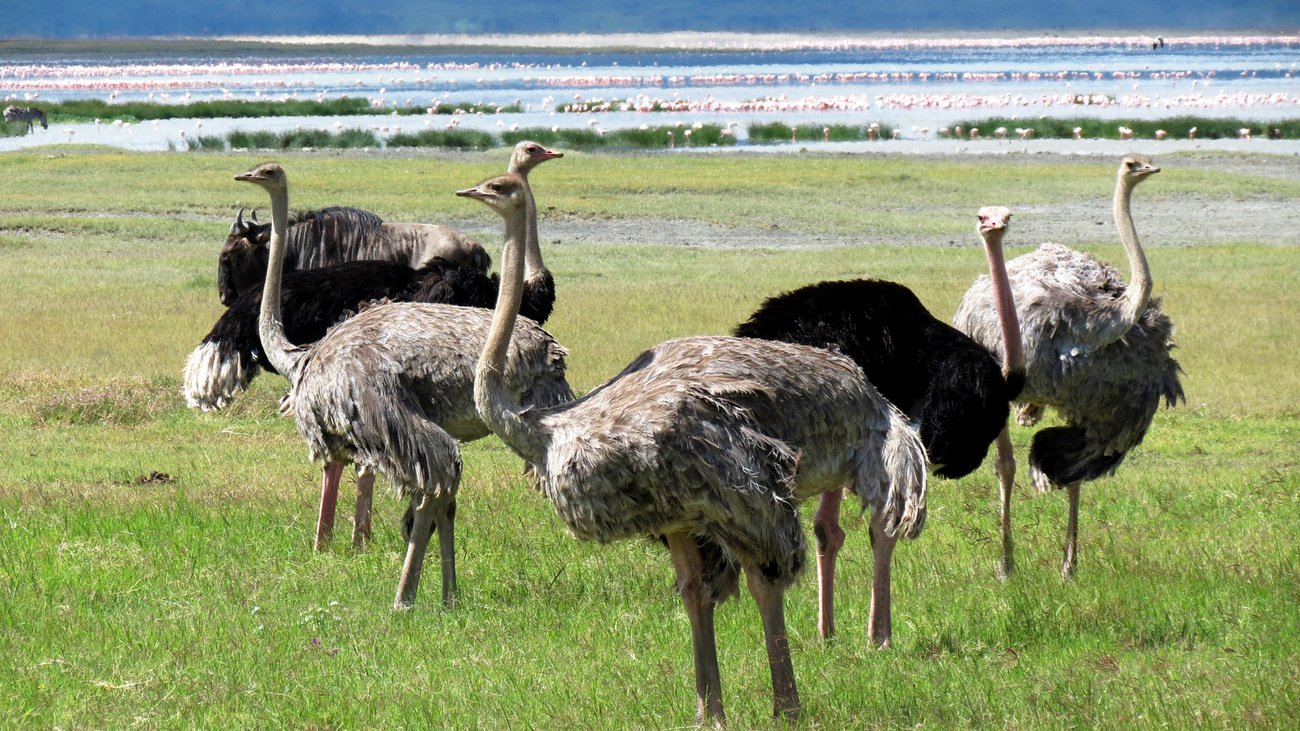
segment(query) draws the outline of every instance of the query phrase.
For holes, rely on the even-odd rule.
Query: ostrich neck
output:
[[[1117,227],[1130,264],[1130,280],[1127,285],[1123,318],[1126,330],[1136,324],[1148,307],[1152,286],[1151,276],[1146,257],[1139,243],[1130,208],[1133,185],[1120,180],[1117,184],[1114,199],[1114,215]]]
[[[1023,372],[1025,368],[1021,334],[1011,288],[1006,269],[1002,245],[1005,229],[986,231],[983,235],[993,289],[994,302],[998,315],[1004,341],[1004,362],[1003,367],[1004,377],[1016,372]]]
[[[286,337],[283,323],[281,297],[282,278],[285,255],[285,235],[288,225],[288,191],[276,191],[271,193],[272,205],[272,225],[269,256],[259,319],[259,335],[266,355],[276,370],[291,380],[295,375],[299,361],[289,354],[296,348]]]
[[[545,269],[540,250],[537,220],[537,211],[535,201],[528,178],[528,170],[517,172],[524,183],[526,215],[526,232],[524,257],[525,267],[525,278],[530,281]]]
[[[508,445],[529,463],[539,467],[544,464],[545,445],[532,419],[526,417],[525,411],[506,387],[505,372],[509,347],[523,294],[525,240],[527,236],[527,206],[519,206],[506,219],[506,235],[498,300],[484,348],[476,368],[474,386],[475,405],[484,423]]]

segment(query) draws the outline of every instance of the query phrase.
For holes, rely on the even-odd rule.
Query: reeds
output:
[[[870,125],[831,125],[813,122],[808,122],[792,126],[781,122],[750,124],[747,129],[750,144],[772,144],[784,142],[803,142],[830,141],[834,142],[890,139],[894,128],[879,124],[874,128]]]
[[[1196,139],[1238,139],[1243,129],[1249,130],[1252,138],[1300,139],[1300,119],[1265,122],[1226,118],[1180,116],[1156,119],[1020,118],[994,117],[956,123],[964,129],[979,128],[981,137],[989,138],[997,128],[1006,128],[1008,138],[1018,138],[1017,129],[1033,129],[1032,138],[1071,138],[1077,136],[1084,139],[1123,139],[1121,128],[1132,130],[1132,139],[1157,139],[1156,131],[1163,130],[1167,139],[1187,139],[1194,128]]]

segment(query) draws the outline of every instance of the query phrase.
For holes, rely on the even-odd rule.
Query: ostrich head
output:
[[[1008,208],[1000,206],[984,206],[978,212],[977,232],[981,234],[988,231],[1005,229],[1009,222],[1011,214]]]
[[[1129,153],[1123,158],[1119,167],[1118,174],[1121,182],[1130,188],[1153,174],[1160,172],[1160,168],[1153,165],[1149,157],[1135,153]]]
[[[515,147],[510,160],[510,169],[522,173],[527,173],[542,162],[551,159],[563,157],[563,153],[551,150],[533,141],[525,140],[519,142]]]
[[[234,180],[253,183],[272,193],[287,191],[287,176],[285,170],[279,163],[267,162],[245,173],[235,176]]]
[[[517,174],[506,174],[488,179],[475,187],[456,191],[456,195],[473,198],[482,201],[504,218],[509,217],[517,207],[525,206],[525,184]]]

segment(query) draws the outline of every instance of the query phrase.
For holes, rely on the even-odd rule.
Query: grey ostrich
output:
[[[528,181],[528,174],[542,162],[563,157],[563,153],[551,150],[535,142],[526,140],[518,143],[513,150],[508,163],[508,173],[519,174],[525,185],[527,236],[525,286],[532,300],[530,310],[543,313],[542,320],[551,311],[555,296],[553,276],[542,260],[538,236],[535,200]],[[326,469],[327,480],[323,488],[319,513],[315,549],[321,551],[331,538],[334,526],[341,464],[329,464]],[[363,470],[358,476],[352,540],[354,546],[359,546],[370,539],[371,531],[370,513],[373,500],[374,474]],[[472,381],[472,372],[460,373],[457,380],[446,379],[436,385],[443,390],[459,387],[469,388]],[[488,430],[476,428],[473,432],[460,432],[459,441],[472,441],[488,434]],[[409,508],[402,521],[403,529],[409,531],[411,526],[411,512]],[[566,383],[564,390],[564,401],[573,397]],[[462,404],[470,406],[472,420],[472,402],[467,395]],[[336,475],[335,479],[328,480],[330,474]],[[438,416],[431,414],[436,422]]]
[[[1064,487],[1070,500],[1062,576],[1071,579],[1077,563],[1078,500],[1081,483],[1114,473],[1129,451],[1140,444],[1162,400],[1170,407],[1183,397],[1178,364],[1170,355],[1174,326],[1152,295],[1151,275],[1133,223],[1129,204],[1134,186],[1159,170],[1145,155],[1128,154],[1119,166],[1114,197],[1114,217],[1130,263],[1131,277],[1127,285],[1116,269],[1064,246],[1051,243],[1009,262],[1007,270],[1022,331],[1026,365],[1026,386],[1017,400],[1019,424],[1036,424],[1045,406],[1055,407],[1067,425],[1042,429],[1033,436],[1029,459],[1033,483],[1042,492]],[[1002,354],[1000,329],[993,315],[991,281],[982,276],[966,294],[954,320],[956,326],[997,354]],[[1012,561],[1008,499],[1015,468],[1010,442],[1005,433],[998,441],[997,465],[1003,500],[1003,566],[1009,571]]]
[[[736,592],[742,567],[762,618],[772,678],[775,715],[796,718],[800,702],[784,627],[783,592],[805,567],[806,551],[797,505],[802,500],[848,484],[872,510],[872,525],[884,536],[915,537],[925,521],[925,449],[903,415],[878,394],[851,359],[824,349],[744,338],[698,337],[667,341],[640,355],[621,373],[580,400],[548,409],[521,405],[509,384],[507,351],[511,347],[524,273],[525,187],[519,177],[506,174],[457,194],[482,200],[505,218],[507,232],[497,310],[475,376],[475,401],[484,423],[537,471],[542,489],[574,536],[603,543],[641,536],[659,536],[667,543],[692,631],[699,719],[722,723],[724,716],[713,623],[715,605]],[[888,602],[872,614],[873,631],[888,631]]]
[[[381,472],[411,500],[411,523],[407,533],[407,552],[393,607],[411,606],[416,596],[424,555],[432,530],[439,532],[444,604],[451,604],[455,595],[454,532],[455,499],[462,468],[457,440],[474,440],[489,433],[476,414],[472,397],[474,366],[493,314],[487,309],[418,303],[379,304],[340,324],[313,345],[295,346],[285,336],[281,313],[280,286],[284,253],[283,234],[288,214],[287,175],[281,165],[269,162],[235,178],[262,186],[271,196],[273,231],[259,327],[263,347],[276,369],[290,379],[291,389],[286,402],[315,462],[325,462],[325,492],[336,491],[343,464],[353,462],[367,471]],[[571,400],[572,395],[564,376],[564,350],[534,322],[521,319],[503,379],[514,398],[543,407]]]

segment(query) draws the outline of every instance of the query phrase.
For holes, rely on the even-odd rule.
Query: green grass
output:
[[[644,541],[598,546],[567,538],[549,503],[529,488],[517,461],[493,438],[466,446],[457,530],[461,606],[441,611],[436,576],[428,577],[415,610],[394,615],[389,608],[400,565],[396,499],[377,496],[374,547],[357,554],[342,539],[320,556],[310,550],[319,477],[291,423],[275,413],[284,380],[263,375],[229,412],[204,415],[183,408],[177,380],[184,358],[217,316],[214,263],[234,205],[262,199],[229,179],[262,159],[251,155],[86,154],[57,157],[6,153],[0,232],[0,661],[0,727],[123,728],[394,728],[398,727],[661,728],[691,725],[694,707],[689,634],[664,550]],[[871,563],[864,521],[846,509],[849,543],[840,561],[839,641],[817,641],[811,576],[787,595],[787,620],[808,728],[1086,727],[1277,728],[1300,713],[1300,559],[1294,527],[1300,522],[1300,302],[1290,295],[1300,251],[1259,240],[1209,245],[1188,230],[1185,245],[1148,251],[1166,309],[1175,318],[1189,404],[1159,414],[1145,442],[1117,474],[1083,489],[1080,571],[1073,585],[1058,579],[1065,500],[1032,494],[1022,469],[1014,506],[1019,574],[1005,585],[994,580],[996,484],[989,465],[961,481],[932,480],[926,531],[894,556],[895,647],[883,653],[865,649]],[[614,156],[575,154],[535,172],[544,251],[561,293],[549,328],[569,349],[574,386],[590,390],[644,347],[677,335],[725,332],[769,294],[820,279],[869,275],[904,281],[943,319],[984,264],[969,219],[986,199],[1027,206],[1109,197],[1113,167],[855,159]],[[295,207],[351,203],[399,220],[493,219],[450,192],[504,169],[506,149],[447,160],[291,156]],[[904,232],[947,231],[965,246],[739,250],[552,243],[545,226],[554,217],[642,217],[653,226],[688,217],[725,226],[768,221],[803,232],[855,231],[887,222]],[[727,709],[734,728],[770,727],[770,686],[755,605],[743,596],[719,609],[717,627]],[[1180,169],[1174,155],[1142,195],[1275,196],[1283,207],[1297,204],[1300,183]],[[1031,432],[1016,428],[1012,439],[1023,456]],[[1097,247],[1100,257],[1121,260],[1118,247]]]
[[[1070,138],[1074,136],[1074,129],[1079,128],[1081,137],[1087,139],[1120,139],[1119,126],[1131,128],[1136,139],[1154,139],[1157,130],[1164,130],[1172,139],[1186,139],[1190,129],[1195,128],[1197,139],[1239,138],[1239,129],[1250,129],[1254,138],[1268,138],[1271,130],[1277,130],[1283,140],[1300,138],[1300,119],[1264,122],[1226,118],[1215,118],[1188,116],[1179,116],[1157,119],[1111,119],[1043,117],[1039,119],[995,117],[957,123],[965,129],[978,128],[984,138],[992,137],[993,130],[1004,126],[1008,131],[1008,137],[1015,138],[1016,128],[1034,128],[1034,138]]]

